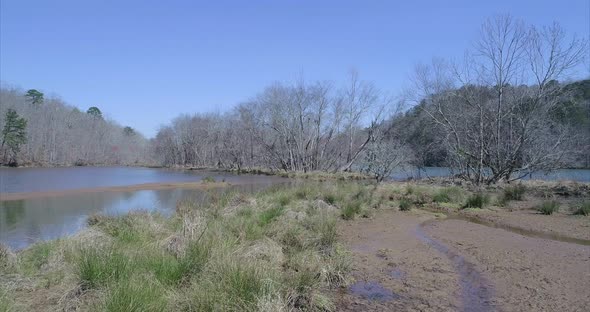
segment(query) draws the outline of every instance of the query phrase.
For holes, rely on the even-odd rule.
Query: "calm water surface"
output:
[[[278,183],[284,183],[285,179],[276,177],[245,175],[237,175],[215,172],[189,171],[177,171],[161,169],[109,167],[102,168],[78,167],[80,168],[52,168],[0,169],[0,200],[3,193],[82,189],[97,187],[123,186],[147,183],[170,182],[189,182],[200,181],[203,177],[211,176],[219,181],[224,180],[235,185],[228,188],[213,190],[179,189],[146,190],[119,192],[115,191],[88,193],[78,193],[59,196],[6,201],[0,201],[0,241],[14,249],[22,249],[35,242],[42,240],[54,239],[73,234],[85,227],[88,216],[96,214],[118,215],[139,210],[151,211],[169,215],[174,211],[178,202],[188,200],[199,202],[205,202],[211,192],[227,192],[232,191],[255,192]]]

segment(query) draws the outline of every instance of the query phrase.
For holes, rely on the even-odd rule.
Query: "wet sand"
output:
[[[461,220],[435,220],[431,214],[419,211],[405,212],[386,210],[378,212],[372,219],[361,219],[341,224],[339,230],[342,240],[352,250],[354,267],[353,275],[357,282],[369,282],[371,287],[364,287],[365,296],[352,288],[342,290],[336,295],[338,311],[388,311],[392,310],[409,311],[584,311],[590,304],[590,246],[525,236],[505,230]],[[387,294],[387,290],[396,295],[385,300],[376,300],[369,295],[373,289]]]
[[[174,183],[149,183],[123,186],[103,187],[50,191],[15,193],[0,193],[0,201],[18,200],[49,197],[62,196],[85,193],[108,192],[126,192],[144,190],[158,190],[179,188],[184,189],[210,189],[230,186],[230,184],[226,182],[214,182],[210,183],[196,182],[176,182]]]

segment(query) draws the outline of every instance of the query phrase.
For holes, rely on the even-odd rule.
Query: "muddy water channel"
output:
[[[469,262],[462,256],[448,246],[433,238],[424,232],[424,228],[433,222],[442,222],[440,221],[427,221],[417,226],[415,233],[419,239],[445,256],[450,260],[455,270],[459,275],[459,279],[461,291],[461,301],[463,306],[462,311],[469,312],[473,312],[494,311],[491,303],[493,296],[493,287],[489,281],[479,272],[474,264]]]
[[[37,241],[54,239],[73,234],[85,227],[88,216],[95,214],[120,215],[133,211],[150,211],[170,215],[180,201],[206,202],[212,192],[255,192],[271,185],[285,183],[285,179],[275,177],[244,175],[235,175],[217,172],[199,171],[180,171],[145,168],[109,167],[98,168],[86,167],[76,168],[36,168],[0,169],[0,242],[14,249],[22,249]],[[201,189],[190,187],[183,183],[199,183],[205,177],[212,177],[217,181],[225,181],[230,186],[219,188]],[[126,186],[147,185],[154,189],[133,189]],[[156,189],[164,183],[168,183],[165,189]],[[14,198],[16,194],[17,200],[5,200],[2,198]],[[177,182],[180,187],[173,187]]]

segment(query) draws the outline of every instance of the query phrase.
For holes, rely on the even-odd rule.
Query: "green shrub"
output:
[[[463,197],[463,193],[462,193],[461,189],[460,189],[456,187],[444,187],[446,188],[439,189],[435,195],[433,197],[433,202],[440,203],[447,203],[458,202],[462,201]]]
[[[546,215],[550,215],[559,210],[559,204],[555,201],[546,201],[537,207],[537,211],[538,211],[542,214]]]
[[[586,201],[588,202],[584,202],[577,205],[577,208],[574,213],[576,215],[582,215],[586,216],[590,215],[590,201]]]
[[[214,177],[210,176],[205,176],[207,177],[202,178],[201,182],[204,183],[215,183],[216,181]]]
[[[488,204],[490,200],[489,195],[482,193],[477,193],[468,197],[467,201],[463,207],[464,208],[483,208]]]
[[[361,210],[361,201],[357,200],[352,200],[354,201],[350,201],[345,204],[342,210],[341,215],[343,219],[348,220],[354,219],[354,218]]]
[[[402,198],[399,202],[399,210],[402,211],[407,211],[411,210],[412,204],[412,203],[409,199],[405,198]]]
[[[514,200],[518,201],[523,200],[525,192],[526,192],[526,188],[525,186],[521,184],[517,184],[517,185],[506,187],[503,192],[503,200],[506,201]]]

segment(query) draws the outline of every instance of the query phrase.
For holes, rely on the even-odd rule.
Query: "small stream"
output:
[[[459,275],[461,291],[461,299],[463,306],[462,312],[482,312],[494,310],[491,300],[493,297],[493,287],[481,274],[475,267],[475,265],[469,262],[462,256],[453,251],[452,249],[442,243],[427,235],[423,227],[433,221],[426,221],[416,227],[416,236],[425,243],[446,256],[451,262],[455,270]]]

